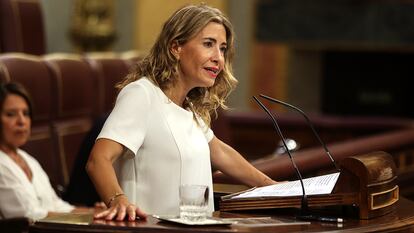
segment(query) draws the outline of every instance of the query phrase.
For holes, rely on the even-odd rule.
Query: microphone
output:
[[[265,95],[261,94],[259,96],[272,102],[280,104],[290,108],[293,109],[298,112],[306,119],[307,123],[310,127],[314,135],[317,139],[324,149],[326,154],[327,154],[335,168],[339,173],[341,171],[339,167],[332,156],[326,145],[322,140],[319,135],[316,131],[312,123],[309,118],[305,113],[305,112],[298,108],[290,104],[284,102]]]
[[[253,97],[254,99],[259,105],[271,118],[274,126],[283,143],[283,147],[284,146],[294,168],[300,182],[302,190],[301,209],[301,215],[303,215],[307,212],[308,206],[307,197],[304,186],[302,176],[293,158],[287,145],[286,140],[282,133],[280,128],[276,120],[273,115],[268,108],[265,107],[263,103],[261,103],[254,95]]]

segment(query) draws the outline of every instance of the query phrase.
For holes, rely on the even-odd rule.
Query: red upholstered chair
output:
[[[61,173],[61,159],[58,154],[53,140],[51,131],[52,107],[52,81],[49,70],[40,57],[32,55],[14,53],[10,54],[2,54],[0,57],[0,75],[2,80],[7,81],[13,81],[18,82],[25,86],[32,98],[33,102],[33,109],[32,134],[28,142],[23,148],[38,160],[44,169],[48,174],[52,184],[56,188],[63,185],[63,177]]]
[[[3,63],[0,63],[0,82],[9,82],[10,80],[10,78],[7,71],[7,67],[5,67]]]
[[[55,100],[53,109],[55,110],[52,117],[52,125],[53,133],[57,141],[59,153],[63,159],[64,167],[63,172],[66,185],[69,180],[69,174],[72,169],[77,154],[80,146],[85,136],[92,126],[92,122],[96,111],[98,99],[98,93],[102,92],[100,85],[98,85],[97,80],[89,65],[81,56],[66,54],[56,54],[43,57],[51,73],[53,81],[53,88]]]
[[[99,90],[103,90],[103,92],[97,93],[99,98],[98,102],[99,106],[99,110],[98,111],[99,115],[110,112],[114,105],[118,92],[115,86],[120,81],[128,74],[129,70],[129,63],[125,62],[125,60],[116,55],[112,53],[94,53],[92,54],[88,54],[86,58],[96,76],[98,80]]]
[[[40,1],[38,0],[0,0],[0,34],[1,52],[22,52],[30,54],[39,55],[46,53],[46,46],[44,28],[42,11]]]
[[[48,69],[40,57],[21,53],[9,53],[7,54],[2,54],[0,57],[1,64],[0,69],[7,81],[13,81],[18,82],[25,86],[28,90],[33,100],[35,109],[34,120],[34,124],[47,122],[51,120],[52,96],[51,87],[52,87],[50,74]]]

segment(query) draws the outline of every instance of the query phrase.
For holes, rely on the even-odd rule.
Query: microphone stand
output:
[[[293,158],[287,145],[286,141],[276,120],[270,110],[265,107],[263,103],[261,103],[254,95],[253,97],[254,99],[259,105],[271,118],[274,126],[283,143],[284,146],[293,166],[300,182],[302,190],[301,207],[301,212],[300,216],[304,216],[307,215],[308,211],[308,207],[307,196],[305,192],[305,190],[302,176]]]
[[[272,102],[281,104],[292,109],[293,109],[301,114],[306,120],[312,131],[314,135],[317,139],[324,149],[326,153],[330,159],[332,163],[335,167],[338,172],[342,171],[340,169],[331,155],[331,154],[326,145],[322,140],[319,135],[316,131],[312,123],[309,118],[305,113],[305,112],[298,108],[292,105],[287,103],[268,96],[261,94],[259,96]]]
[[[302,176],[293,158],[287,145],[286,140],[283,135],[277,122],[270,110],[264,106],[264,104],[259,101],[254,95],[253,97],[254,99],[260,106],[271,118],[274,126],[278,134],[281,138],[284,146],[289,157],[294,167],[296,173],[300,181],[302,192],[301,206],[300,215],[296,217],[303,220],[312,220],[341,223],[345,221],[342,218],[330,217],[316,215],[309,213],[308,206],[307,196],[305,192]],[[312,130],[314,134],[325,150],[326,154],[328,155],[335,167],[338,172],[340,172],[340,168],[338,167],[325,144],[321,139],[317,133],[313,125],[307,115],[303,111],[298,108],[294,106],[279,100],[260,94],[260,97],[264,98],[272,102],[278,103],[291,108],[299,112],[306,120],[308,124]]]

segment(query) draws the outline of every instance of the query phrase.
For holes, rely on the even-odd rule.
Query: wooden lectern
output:
[[[360,219],[368,219],[384,215],[394,210],[399,197],[399,189],[396,183],[396,166],[390,154],[383,152],[374,152],[369,154],[347,157],[341,161],[341,173],[332,193],[327,195],[314,195],[308,196],[308,204],[310,208],[314,207],[335,206],[346,206],[350,205],[358,208],[359,216]],[[295,207],[300,209],[301,203],[301,196],[289,197],[271,197],[231,199],[232,195],[223,196],[220,202],[220,211],[248,210],[257,209],[288,208]]]

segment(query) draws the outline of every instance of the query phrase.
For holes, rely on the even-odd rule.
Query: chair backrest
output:
[[[44,57],[46,63],[50,70],[53,81],[53,87],[55,100],[53,109],[54,111],[52,118],[52,128],[59,154],[63,163],[63,173],[66,186],[69,180],[69,174],[72,169],[75,159],[81,144],[85,136],[90,129],[95,115],[98,97],[97,93],[101,92],[100,87],[97,82],[97,80],[88,63],[80,56],[72,54],[56,54]]]
[[[0,0],[0,34],[1,52],[22,52],[37,55],[45,54],[46,50],[46,43],[44,30],[43,15],[40,2],[39,0]]]
[[[34,118],[32,124],[32,135],[27,144],[22,148],[38,159],[49,176],[52,184],[59,192],[69,183],[69,175],[77,158],[82,143],[97,117],[109,112],[112,108],[116,98],[117,92],[114,86],[126,76],[133,62],[119,55],[97,54],[78,55],[74,54],[51,54],[43,56],[31,55],[20,53],[6,53],[0,55],[0,81],[5,82],[15,81],[23,84],[32,96],[34,104]],[[84,153],[80,156],[88,156],[88,153]]]
[[[97,78],[100,86],[101,93],[98,93],[99,97],[98,103],[99,105],[98,116],[110,112],[113,108],[118,91],[114,86],[123,79],[127,75],[129,71],[129,67],[130,63],[118,56],[112,53],[95,53],[93,54],[88,54],[86,58]]]
[[[6,82],[13,81],[21,83],[28,91],[32,98],[33,104],[33,109],[32,134],[28,141],[22,148],[28,152],[37,159],[49,176],[52,186],[58,189],[64,185],[61,170],[62,163],[57,151],[51,129],[52,111],[52,103],[53,99],[52,92],[52,78],[48,68],[41,58],[37,56],[18,53],[11,53],[0,55],[0,79]]]
[[[98,88],[97,81],[88,63],[81,56],[73,54],[54,54],[43,57],[51,73],[53,80],[54,97],[56,98],[54,105],[54,110],[55,110],[53,118],[55,120],[63,120],[67,118],[83,117],[85,116],[90,117],[94,114],[95,108],[95,104],[97,101],[96,93]]]
[[[0,57],[0,71],[3,81],[13,81],[21,83],[29,92],[33,100],[34,114],[34,123],[48,122],[51,120],[52,108],[52,80],[48,68],[41,58],[37,56],[20,53],[10,53],[4,54]]]

